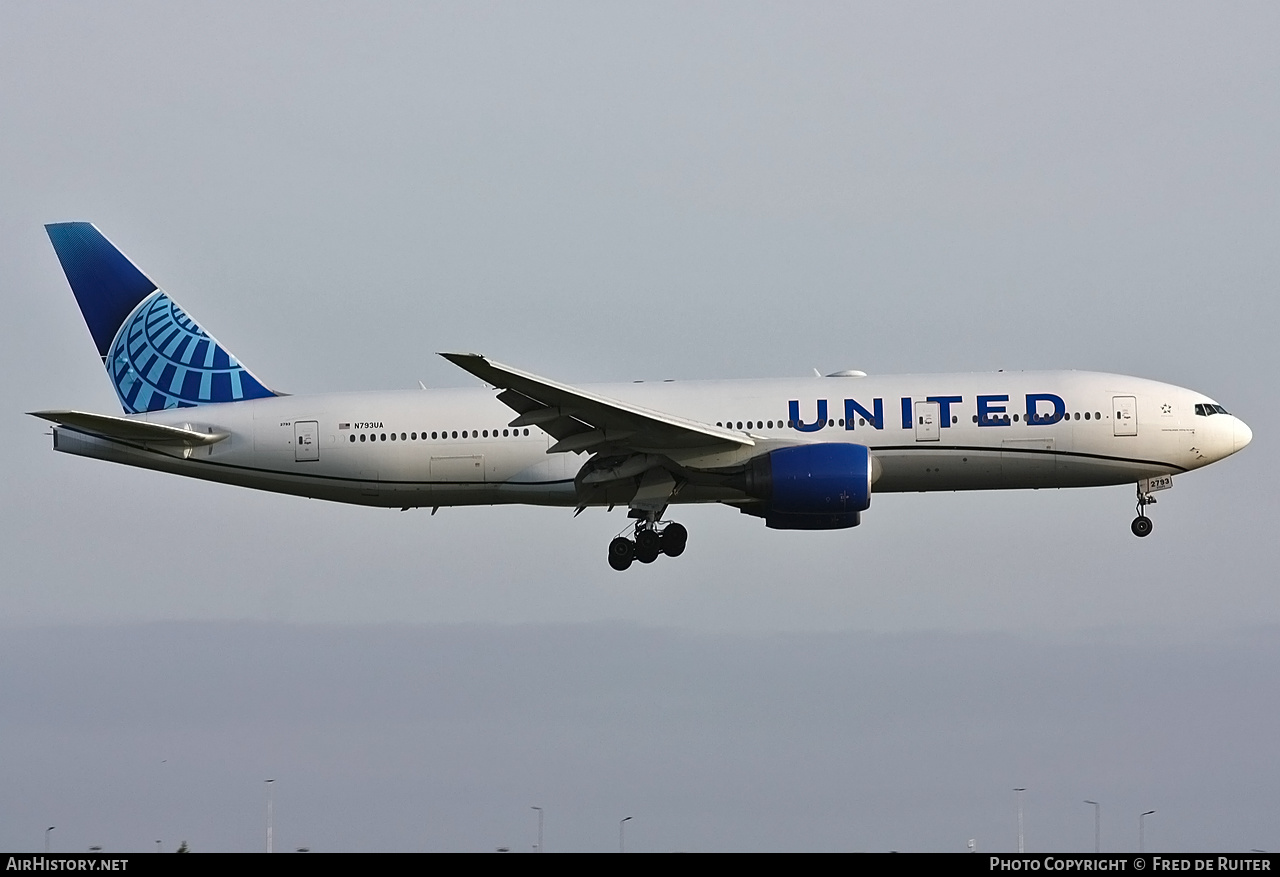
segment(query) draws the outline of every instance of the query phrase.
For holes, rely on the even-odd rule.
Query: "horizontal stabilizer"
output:
[[[206,432],[152,423],[130,418],[67,410],[52,410],[27,413],[79,432],[111,440],[140,444],[192,447],[211,445],[228,437],[229,433],[217,430]]]

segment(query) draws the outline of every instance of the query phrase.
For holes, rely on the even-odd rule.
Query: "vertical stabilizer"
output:
[[[264,397],[274,395],[147,277],[89,222],[47,224],[46,229],[126,414]]]

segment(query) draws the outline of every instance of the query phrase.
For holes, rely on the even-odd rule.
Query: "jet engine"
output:
[[[744,492],[761,502],[741,508],[743,512],[763,517],[767,527],[774,529],[816,530],[849,528],[860,524],[860,512],[869,508],[874,470],[874,462],[868,446],[842,443],[817,443],[778,449],[753,459],[744,473]]]

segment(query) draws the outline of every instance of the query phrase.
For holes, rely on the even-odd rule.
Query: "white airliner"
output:
[[[625,506],[632,521],[609,545],[609,562],[616,570],[684,552],[688,531],[664,516],[674,503],[721,503],[762,518],[768,528],[817,530],[856,527],[874,492],[1049,488],[1137,484],[1136,536],[1147,536],[1153,527],[1144,509],[1175,475],[1203,467],[1243,449],[1253,437],[1246,424],[1200,392],[1123,375],[1070,371],[878,376],[848,370],[824,377],[571,386],[508,367],[476,354],[441,354],[489,387],[294,396],[272,391],[238,362],[88,222],[50,224],[46,229],[125,411],[124,417],[65,410],[32,412],[53,424],[55,450],[245,487],[348,503],[401,508],[518,503],[575,508]]]

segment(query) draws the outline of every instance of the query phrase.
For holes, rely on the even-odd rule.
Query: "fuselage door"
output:
[[[460,483],[485,482],[484,454],[470,455],[461,454],[454,456],[431,456],[429,463],[429,472],[432,482],[455,482]]]
[[[940,403],[932,401],[920,401],[915,403],[915,431],[916,441],[938,441],[940,437]]]
[[[301,462],[306,461],[319,461],[318,421],[294,421],[294,429],[295,461]]]
[[[1115,413],[1115,418],[1113,422],[1113,435],[1118,436],[1137,436],[1138,430],[1136,413],[1137,405],[1135,396],[1114,396],[1112,409]]]

